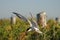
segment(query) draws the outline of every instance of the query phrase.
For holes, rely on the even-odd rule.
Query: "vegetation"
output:
[[[16,22],[17,20],[16,24],[11,24],[10,22],[12,21],[8,19],[0,19],[0,40],[60,40],[60,24],[55,21],[56,20],[50,19],[47,21],[47,26],[44,28],[43,29],[41,25],[39,25],[39,29],[43,32],[43,34],[39,34],[34,31],[30,32],[26,35],[24,35],[26,36],[22,38],[24,39],[18,39],[22,37],[22,34],[23,36],[26,30],[29,26],[29,23],[25,22],[24,21],[17,18]]]

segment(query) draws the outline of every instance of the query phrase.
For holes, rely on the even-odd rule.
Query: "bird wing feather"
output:
[[[34,20],[32,20],[31,23],[32,23],[32,27],[34,27],[39,28],[37,22]]]
[[[29,20],[20,14],[19,14],[15,12],[12,13],[14,14],[24,21],[29,23],[30,25],[31,26],[32,26],[31,22],[29,21],[31,20]]]

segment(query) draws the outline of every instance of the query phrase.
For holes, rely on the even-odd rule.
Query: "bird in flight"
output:
[[[42,33],[39,29],[39,27],[36,21],[32,19],[31,21],[20,14],[15,12],[12,13],[14,14],[18,17],[24,21],[29,23],[30,25],[29,29],[28,27],[26,31],[29,32],[30,31],[34,31],[38,33]]]

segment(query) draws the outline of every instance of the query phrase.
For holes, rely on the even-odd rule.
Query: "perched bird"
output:
[[[29,23],[30,25],[30,27],[25,31],[27,32],[32,31],[36,31],[38,33],[43,33],[39,30],[38,25],[35,20],[32,19],[31,21],[20,14],[19,14],[15,12],[12,13],[14,14],[24,21]]]

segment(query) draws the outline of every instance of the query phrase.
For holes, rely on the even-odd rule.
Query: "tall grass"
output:
[[[21,20],[19,18],[17,18],[17,21],[16,24],[11,24],[10,22],[11,20],[8,19],[0,19],[0,40],[20,40],[18,38],[21,37],[21,35],[24,35],[22,33],[24,33],[27,28],[29,27],[29,23],[25,22]],[[38,34],[38,33],[36,33],[35,31],[32,31],[28,33],[27,35],[25,35],[25,37],[24,37],[25,39],[23,39],[23,40],[60,40],[60,24],[58,23],[54,20],[53,19],[50,19],[47,21],[47,24],[48,26],[45,27],[45,28],[42,28],[42,26],[39,26],[39,29],[43,32],[43,34]],[[22,40],[22,39],[21,40]]]

